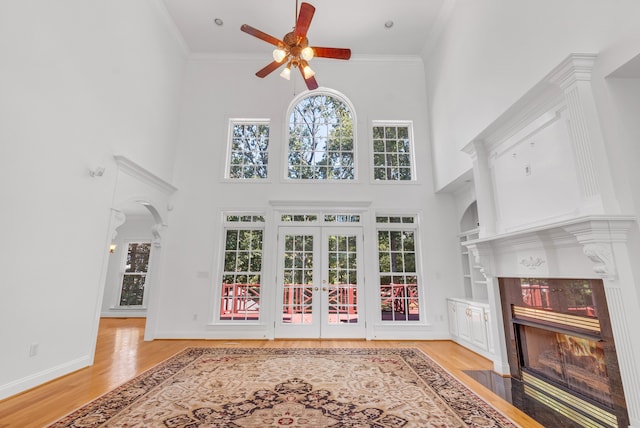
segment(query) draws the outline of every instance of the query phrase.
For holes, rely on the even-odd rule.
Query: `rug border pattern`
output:
[[[100,409],[105,418],[96,419],[93,425],[82,424],[82,428],[99,427],[127,407],[176,374],[193,361],[206,354],[225,355],[257,355],[261,354],[280,355],[332,355],[338,353],[346,353],[350,355],[381,355],[390,354],[400,356],[423,382],[425,387],[434,391],[437,397],[451,409],[468,427],[476,427],[468,411],[471,406],[485,417],[494,421],[496,427],[505,428],[519,427],[511,419],[480,397],[448,371],[420,349],[411,347],[377,348],[257,348],[247,347],[237,348],[215,347],[187,347],[181,351],[151,367],[135,377],[75,410],[51,424],[46,428],[70,428],[79,427],[73,422]],[[459,395],[453,399],[450,395],[440,393],[453,387],[464,391],[462,400]]]

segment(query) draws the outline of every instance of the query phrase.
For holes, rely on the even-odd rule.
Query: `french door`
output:
[[[362,271],[362,229],[356,227],[299,226],[281,226],[279,230],[278,245],[278,291],[275,336],[281,338],[365,338],[365,331],[362,287],[364,283]]]

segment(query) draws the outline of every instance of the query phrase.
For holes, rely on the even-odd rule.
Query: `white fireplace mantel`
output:
[[[490,236],[469,241],[464,243],[474,255],[476,263],[480,266],[485,276],[500,277],[528,277],[533,276],[554,277],[615,279],[617,270],[614,262],[612,244],[626,242],[628,232],[636,220],[634,216],[613,215],[593,215],[551,223],[513,232]]]
[[[640,305],[636,285],[639,281],[634,267],[637,263],[629,246],[632,234],[634,241],[638,235],[638,224],[635,216],[617,215],[591,215],[551,223],[517,231],[480,238],[464,243],[472,254],[489,282],[495,285],[489,298],[492,308],[499,312],[500,302],[498,278],[557,278],[602,279],[607,301],[629,416],[632,427],[640,427],[640,365],[637,357],[640,353],[640,332],[634,327],[640,324]],[[505,349],[501,349],[504,362]]]

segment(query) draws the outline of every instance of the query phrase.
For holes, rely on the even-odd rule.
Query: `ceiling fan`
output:
[[[316,8],[308,3],[303,2],[297,15],[295,27],[280,40],[246,24],[241,25],[241,31],[251,35],[276,46],[273,55],[274,60],[255,74],[262,79],[286,63],[285,69],[279,75],[289,81],[291,68],[298,68],[309,90],[317,89],[318,85],[315,79],[313,70],[309,66],[308,62],[314,57],[320,57],[346,60],[350,59],[351,49],[309,46],[309,42],[306,36]],[[296,14],[298,10],[298,4],[296,0]]]

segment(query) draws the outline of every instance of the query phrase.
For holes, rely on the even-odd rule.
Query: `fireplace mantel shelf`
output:
[[[529,276],[548,277],[574,277],[615,279],[618,272],[614,256],[614,245],[626,243],[629,232],[636,220],[636,216],[622,215],[589,215],[496,235],[480,237],[463,243],[474,257],[474,262],[485,277]]]
[[[546,224],[524,229],[495,235],[480,237],[476,239],[465,242],[464,245],[469,245],[485,243],[507,243],[510,241],[519,241],[524,238],[537,236],[542,233],[549,234],[569,235],[584,234],[590,231],[594,234],[608,242],[617,241],[621,238],[620,232],[626,237],[626,232],[633,222],[637,220],[635,216],[629,215],[590,215]],[[607,232],[607,235],[602,235],[602,232]]]

